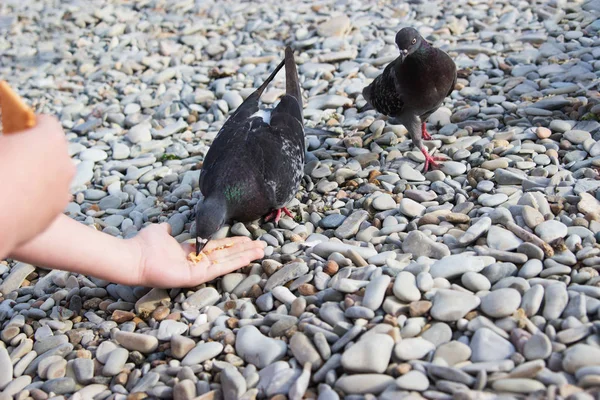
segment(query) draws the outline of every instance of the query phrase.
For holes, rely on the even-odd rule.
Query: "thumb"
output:
[[[172,231],[171,225],[167,222],[162,223],[158,224],[158,227],[164,230],[170,235]]]

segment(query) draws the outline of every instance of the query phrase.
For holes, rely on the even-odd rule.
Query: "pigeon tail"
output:
[[[285,50],[285,59],[284,59],[286,74],[286,94],[294,98],[298,103],[300,107],[301,116],[302,114],[303,104],[297,69],[292,49],[288,46]]]

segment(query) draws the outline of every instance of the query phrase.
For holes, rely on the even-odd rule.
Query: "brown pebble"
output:
[[[254,284],[250,289],[247,294],[248,297],[252,298],[256,298],[260,297],[263,293],[262,289],[261,289],[260,285],[256,284]]]
[[[31,389],[29,395],[35,400],[45,400],[49,398],[48,394],[40,389]]]
[[[376,183],[376,178],[382,174],[379,170],[372,170],[369,174],[368,179],[370,184],[371,183]]]
[[[236,302],[231,300],[226,302],[225,302],[224,306],[224,310],[227,311],[236,309]]]
[[[20,333],[20,328],[17,326],[12,325],[14,326],[9,326],[4,329],[0,335],[0,337],[3,341],[8,343],[11,340],[15,337]]]
[[[267,260],[261,264],[262,266],[263,272],[264,272],[268,275],[266,276],[270,276],[274,273],[281,268],[281,264],[274,262],[270,260]],[[266,261],[270,261],[271,262],[266,262]]]
[[[338,271],[339,270],[339,266],[338,263],[330,259],[324,267],[323,270],[326,274],[331,276],[335,275]]]
[[[430,214],[426,214],[418,220],[417,225],[419,226],[432,224],[433,225],[438,225],[440,221],[439,220],[439,215]]]
[[[38,300],[31,304],[31,307],[34,308],[38,308],[45,302],[42,300]]]
[[[86,309],[97,309],[103,300],[99,298],[93,298],[86,300],[83,304],[83,308]]]
[[[432,306],[432,302],[428,301],[413,301],[409,306],[409,312],[411,317],[419,317],[425,314],[430,310]]]
[[[181,313],[179,312],[172,312],[174,313],[170,313],[166,318],[168,320],[173,320],[177,321],[181,319]]]
[[[117,385],[126,385],[128,378],[128,374],[124,372],[120,372],[114,379],[114,384]]]
[[[396,370],[399,375],[403,375],[409,372],[412,368],[410,364],[406,363],[402,363],[397,366]]]
[[[298,287],[298,291],[301,295],[305,296],[315,295],[317,292],[316,288],[311,284],[305,283]]]
[[[103,300],[99,305],[99,309],[105,311],[107,311],[108,306],[114,302],[111,300]]]
[[[468,313],[467,313],[464,318],[469,321],[479,316],[479,313],[476,311],[472,311]]]
[[[462,224],[467,223],[470,221],[470,217],[468,215],[460,213],[450,213],[444,216],[447,222],[453,223],[457,223]]]
[[[386,314],[384,317],[383,323],[394,326],[398,326],[398,323],[396,318],[389,314]]]
[[[135,393],[129,394],[126,398],[126,400],[139,400],[147,398],[149,396],[145,393],[141,392],[137,392]]]
[[[131,321],[135,316],[135,314],[131,312],[127,311],[119,310],[115,310],[112,314],[111,319],[119,324],[124,322]]]
[[[237,318],[229,318],[226,322],[227,327],[231,329],[234,329],[238,327],[239,321]]]
[[[168,307],[160,305],[152,313],[152,318],[153,318],[157,321],[161,321],[163,320],[169,315],[170,311]]]
[[[546,139],[550,137],[552,133],[551,130],[545,127],[538,127],[536,130],[536,135],[537,135],[539,139]]]
[[[78,349],[75,354],[77,359],[78,358],[92,359],[92,355],[91,351],[83,349]]]

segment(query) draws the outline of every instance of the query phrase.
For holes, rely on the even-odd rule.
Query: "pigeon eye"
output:
[[[414,45],[415,43],[416,45],[416,38],[413,38],[411,43]]]

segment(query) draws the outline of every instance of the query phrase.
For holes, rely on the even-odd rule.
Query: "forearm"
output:
[[[23,192],[21,182],[23,179],[19,176],[20,172],[19,168],[15,169],[15,165],[19,165],[16,159],[15,147],[12,140],[8,140],[5,136],[0,136],[0,182],[3,192],[0,196],[0,259],[4,259],[12,249],[22,243],[23,239],[21,234],[23,230],[18,228],[24,223],[26,215],[24,212],[27,195]]]
[[[140,251],[134,241],[120,239],[98,231],[61,214],[45,231],[30,241],[11,252],[10,257],[25,262],[44,267],[63,270],[87,275],[117,283],[134,285],[139,282]]]

